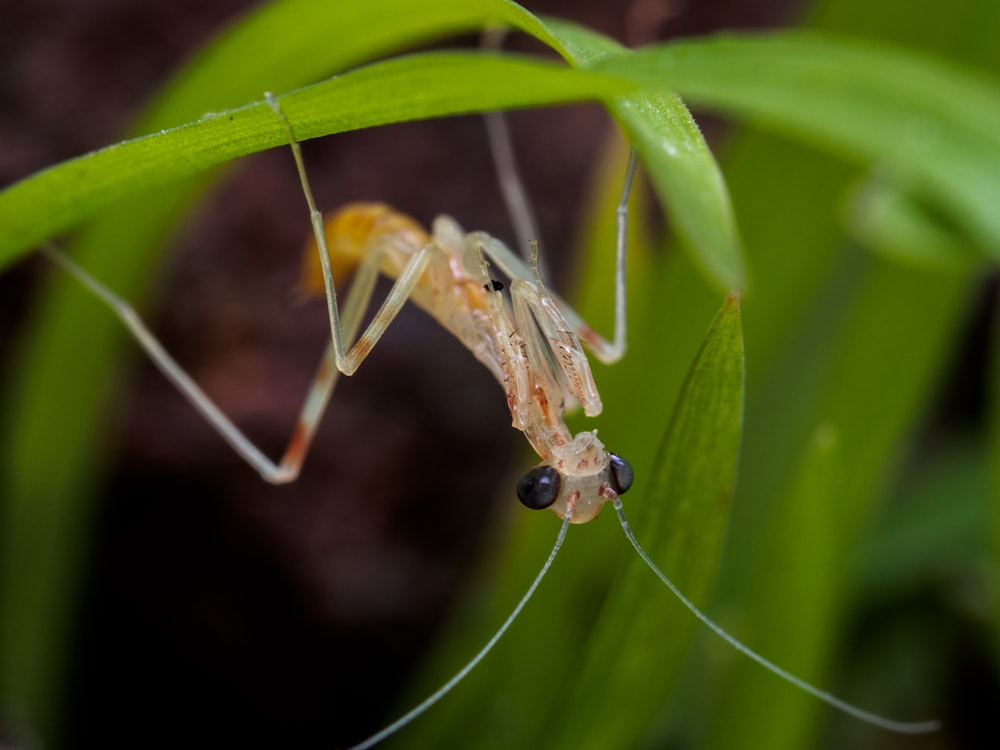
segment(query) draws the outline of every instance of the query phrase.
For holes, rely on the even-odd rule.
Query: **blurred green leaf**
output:
[[[846,226],[852,236],[866,247],[890,259],[934,271],[965,272],[985,264],[964,238],[937,218],[914,197],[883,180],[875,178],[860,185],[850,196],[847,210]]]
[[[948,364],[955,338],[961,332],[971,287],[968,269],[943,276],[929,267],[903,269],[883,261],[865,263],[841,234],[836,208],[862,175],[818,152],[753,129],[732,138],[723,161],[755,279],[752,295],[746,296],[745,321],[750,385],[744,453],[719,606],[713,609],[736,634],[754,633],[757,616],[743,608],[765,597],[795,596],[795,587],[786,592],[773,567],[761,560],[772,527],[784,525],[776,499],[790,497],[789,478],[801,475],[808,461],[801,449],[819,424],[833,424],[839,433],[843,517],[836,526],[844,531],[877,512],[884,484],[897,468]],[[924,646],[940,637],[940,630],[932,628],[928,637],[911,639],[906,644],[880,642],[866,647],[882,653],[891,648],[901,669],[857,671],[857,643],[851,649],[836,648],[854,632],[847,615],[852,583],[844,567],[840,584],[829,592],[844,597],[840,604],[824,601],[827,637],[816,637],[811,658],[831,666],[824,684],[856,702],[902,718],[925,718],[942,710],[918,707],[934,701],[939,679],[926,679],[940,653]],[[802,715],[764,705],[755,715],[745,707],[755,696],[699,661],[686,675],[677,692],[691,697],[671,729],[698,747],[722,716],[749,717],[739,722],[741,747],[770,747],[774,740],[815,731],[802,725]],[[916,25],[929,31],[926,41],[952,46],[957,52],[974,54],[963,36],[949,36],[956,26],[978,27],[981,15],[974,0],[958,7],[946,20],[929,13],[906,18],[861,0],[832,0],[822,6],[840,17],[840,28],[886,34],[905,41]],[[838,746],[862,747],[862,743],[836,740],[845,735],[870,741],[864,747],[886,747],[895,738],[840,716],[821,741]],[[930,207],[931,215],[949,214],[927,191],[908,197]],[[779,639],[765,654],[782,663],[794,657]],[[840,558],[850,563],[857,537],[845,536]],[[893,173],[876,170],[896,188],[912,183],[887,177]],[[800,612],[789,613],[786,627],[799,628]],[[769,119],[760,123],[778,132],[789,132]],[[881,28],[873,32],[872,17],[881,14]],[[815,544],[826,547],[826,533],[815,538]],[[946,215],[945,225],[956,224],[954,215]],[[804,705],[815,716],[815,704]]]
[[[879,44],[804,32],[789,32],[762,36],[720,36],[641,50],[626,60],[612,57],[594,67],[611,72],[627,67],[630,75],[636,75],[644,63],[649,80],[666,81],[692,104],[742,116],[849,156],[880,164],[923,196],[936,201],[975,239],[981,251],[996,260],[1000,254],[1000,130],[1000,88],[995,80],[935,58]]]
[[[801,448],[818,425],[830,425],[840,435],[840,463],[846,468],[839,480],[837,524],[812,535],[818,547],[830,543],[826,536],[836,534],[841,560],[836,567],[837,582],[825,585],[824,611],[833,627],[822,631],[828,638],[812,641],[814,664],[822,664],[821,652],[834,653],[853,583],[850,577],[850,550],[855,549],[868,520],[879,507],[885,482],[897,464],[946,366],[955,334],[963,322],[970,278],[959,274],[932,274],[859,257],[849,270],[799,321],[802,336],[809,336],[809,351],[794,336],[763,389],[751,390],[748,408],[746,447],[725,576],[725,601],[738,622],[755,620],[742,604],[763,597],[782,597],[782,579],[776,579],[761,550],[768,548],[772,526],[781,526],[782,509],[774,500],[786,495],[790,466],[798,473],[808,457]],[[712,693],[713,710],[746,717],[743,734],[758,743],[774,736],[779,715],[769,711],[743,715],[746,693],[736,688]],[[899,719],[926,719],[928,714],[916,708],[922,697],[915,695],[910,706],[895,707],[886,700],[876,703],[840,691],[834,674],[823,685],[864,708]],[[766,655],[780,664],[788,661],[785,642],[777,641]],[[807,617],[793,610],[788,613],[791,628]],[[908,656],[916,664],[924,659],[920,652]],[[922,685],[924,696],[935,687],[929,683]],[[786,721],[799,723],[798,715],[789,714]],[[710,715],[704,717],[704,726],[712,727]],[[739,634],[743,630],[725,620]]]
[[[857,564],[865,596],[871,598],[892,594],[898,595],[928,582],[947,582],[960,579],[962,573],[989,568],[985,550],[989,550],[990,518],[989,462],[985,441],[961,439],[942,447],[940,453],[930,456],[904,478],[891,506],[892,514],[880,520],[859,550]]]
[[[991,339],[990,359],[988,370],[988,400],[989,412],[987,449],[989,454],[989,501],[987,526],[989,538],[985,551],[993,576],[987,583],[990,587],[992,624],[992,638],[993,650],[997,663],[1000,663],[1000,573],[1000,491],[1000,328],[995,319]]]
[[[727,628],[757,652],[765,655],[781,654],[781,667],[814,685],[823,686],[829,640],[837,634],[833,616],[840,581],[838,553],[844,547],[843,530],[837,515],[842,491],[843,468],[839,461],[837,432],[828,426],[820,426],[810,439],[789,492],[779,502],[763,543],[758,549],[758,563],[764,577],[741,609],[738,620],[727,624]],[[768,721],[768,749],[781,750],[815,746],[815,719],[825,707],[814,697],[785,682],[738,654],[723,654],[720,647],[712,649],[718,661],[729,665],[725,687],[727,721],[710,723],[707,747],[729,748],[741,745],[745,737],[757,730],[762,717],[780,717],[780,721]]]

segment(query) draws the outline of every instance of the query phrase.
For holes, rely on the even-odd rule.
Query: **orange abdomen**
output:
[[[429,242],[429,236],[417,221],[383,203],[351,203],[327,215],[324,223],[330,262],[335,282],[339,286],[351,275],[360,261],[375,245],[378,241],[390,236],[396,240],[394,248],[411,248],[414,253]],[[325,290],[319,254],[317,250],[315,238],[311,236],[306,245],[300,286],[304,293],[310,295],[322,295]],[[391,260],[387,263],[383,262],[382,270],[389,275],[394,275]]]

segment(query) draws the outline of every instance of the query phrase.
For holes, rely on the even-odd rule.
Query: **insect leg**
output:
[[[295,136],[290,122],[271,92],[266,92],[265,98],[286,129],[304,195],[308,206],[323,273],[331,331],[331,343],[337,369],[348,375],[353,374],[384,333],[420,279],[422,273],[428,262],[433,245],[429,244],[418,250],[409,260],[396,280],[387,297],[364,333],[348,352],[345,342],[344,328],[338,306],[337,297],[329,256],[323,217],[316,205],[306,173],[300,145]]]
[[[280,463],[273,462],[233,423],[166,350],[141,319],[132,306],[78,265],[53,245],[42,245],[40,252],[77,279],[114,312],[154,363],[238,454],[268,482],[278,484],[290,482],[297,477],[319,420],[325,409],[340,372],[353,373],[377,342],[410,294],[427,263],[433,246],[425,246],[416,252],[405,267],[363,335],[345,355],[345,338],[349,342],[354,338],[371,297],[384,245],[377,245],[362,261],[346,302],[343,324],[338,313],[328,257],[325,253],[325,233],[320,215],[317,239],[324,251],[325,271],[331,321],[332,341],[322,361],[303,405],[296,428]],[[310,210],[318,216],[305,176],[297,143],[293,142],[293,147]]]
[[[539,240],[540,236],[534,214],[518,169],[506,116],[501,112],[492,112],[484,115],[490,150],[496,168],[499,186],[516,234],[520,251],[526,257],[531,242]],[[495,51],[500,49],[506,36],[506,28],[489,29],[483,33],[481,45],[483,49]]]
[[[306,396],[292,437],[280,462],[280,471],[291,478],[297,477],[311,444],[320,420],[326,408],[340,374],[336,360],[336,351],[331,342],[327,347]],[[343,318],[343,331],[348,343],[355,339],[364,313],[371,299],[385,245],[379,244],[363,258],[359,265],[345,302]]]
[[[602,410],[601,399],[588,361],[575,332],[555,301],[538,281],[531,282],[521,278],[511,282],[511,296],[515,317],[528,349],[529,361],[544,367],[552,396],[560,391],[574,403],[580,404],[587,416],[597,416]]]
[[[610,342],[585,323],[575,311],[567,306],[561,305],[563,312],[582,341],[586,343],[600,361],[610,365],[621,359],[625,352],[627,335],[626,285],[627,237],[629,211],[628,204],[637,165],[637,153],[634,146],[631,150],[621,195],[616,211],[616,251],[614,293],[614,325],[613,338]]]
[[[297,474],[297,466],[293,471],[283,465],[277,465],[261,452],[257,447],[219,408],[166,350],[141,319],[131,305],[88,273],[53,245],[48,244],[40,247],[40,252],[79,281],[111,309],[122,322],[161,372],[202,415],[244,460],[252,466],[267,481],[273,483],[284,483],[293,480]]]
[[[618,361],[624,354],[626,347],[627,320],[626,315],[626,287],[625,283],[627,248],[628,200],[633,182],[637,161],[634,148],[631,154],[621,198],[616,211],[616,259],[614,288],[615,292],[615,311],[614,338],[610,342],[593,329],[563,300],[556,294],[546,289],[545,294],[560,311],[571,329],[594,353],[599,360],[608,364]],[[472,232],[468,238],[468,242],[482,247],[493,263],[511,279],[536,279],[544,289],[540,279],[541,273],[537,272],[503,243],[484,232]]]

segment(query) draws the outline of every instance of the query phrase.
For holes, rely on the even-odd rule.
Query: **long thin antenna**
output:
[[[38,247],[39,252],[76,279],[100,300],[107,305],[122,322],[149,356],[154,365],[164,374],[233,448],[241,456],[268,481],[275,483],[287,482],[295,478],[297,468],[291,471],[275,464],[252,443],[204,392],[163,347],[139,317],[132,306],[86,271],[50,242]]]
[[[572,514],[568,512],[564,519],[556,540],[548,557],[530,587],[504,622],[481,650],[458,672],[435,692],[407,713],[380,731],[356,745],[347,750],[367,750],[406,726],[434,705],[465,678],[489,652],[509,628],[532,596],[551,566],[565,538]]]
[[[857,707],[833,695],[806,682],[773,663],[749,648],[715,623],[689,600],[678,588],[654,563],[638,542],[624,514],[620,498],[615,498],[614,506],[625,535],[640,557],[657,576],[685,606],[704,624],[734,648],[779,677],[828,704],[867,723],[898,733],[917,734],[933,732],[940,729],[941,723],[937,720],[917,722],[902,722],[889,719]]]

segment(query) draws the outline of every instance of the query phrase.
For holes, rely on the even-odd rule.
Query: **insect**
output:
[[[835,707],[871,723],[899,732],[921,732],[936,729],[935,722],[904,723],[885,719],[851,705],[800,680],[753,651],[715,624],[679,591],[642,549],[625,517],[620,496],[631,488],[634,474],[626,459],[606,449],[593,430],[572,434],[565,422],[566,411],[578,405],[587,416],[597,416],[603,408],[583,344],[604,362],[614,362],[625,353],[625,273],[627,202],[636,167],[636,155],[631,158],[618,211],[615,281],[615,323],[612,341],[602,338],[545,285],[537,243],[530,240],[527,262],[498,240],[482,232],[465,233],[453,219],[439,216],[429,233],[410,218],[380,203],[352,204],[324,219],[314,200],[297,139],[277,100],[268,94],[268,102],[285,127],[309,211],[314,245],[305,275],[305,288],[325,295],[332,338],[283,457],[275,463],[252,443],[168,354],[126,303],[51,245],[41,251],[75,277],[114,310],[155,363],[244,460],[270,483],[285,483],[297,478],[338,376],[356,372],[408,299],[424,309],[472,352],[502,386],[514,427],[523,433],[542,461],[517,482],[517,496],[531,509],[550,508],[563,520],[552,551],[523,598],[482,650],[445,685],[402,718],[354,747],[368,748],[410,723],[462,680],[502,636],[534,592],[556,556],[570,525],[592,521],[605,503],[612,503],[627,539],[650,569],[703,623],[732,646],[777,675]],[[379,274],[395,279],[391,289],[371,321],[361,328]],[[335,265],[353,267],[355,278],[343,303],[337,298]],[[531,236],[531,222],[524,210],[513,209],[522,236]],[[493,119],[494,146],[505,137]],[[493,276],[496,269],[510,281],[506,284]],[[505,190],[520,191],[508,178]]]

